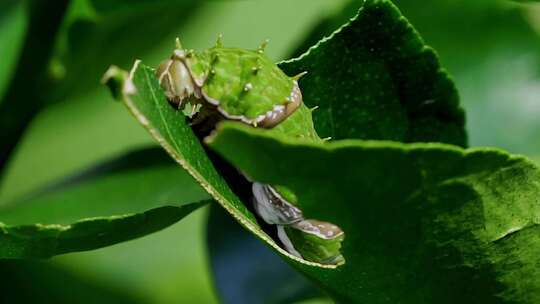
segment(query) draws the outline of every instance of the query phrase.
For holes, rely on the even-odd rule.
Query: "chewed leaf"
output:
[[[435,52],[424,43],[419,35],[391,2],[384,0],[367,0],[361,8],[357,16],[330,36],[322,40],[298,58],[280,63],[280,67],[290,76],[305,71],[309,73],[299,81],[306,104],[310,107],[319,106],[314,113],[315,126],[320,136],[336,139],[350,138],[388,140],[407,142],[442,142],[465,146],[467,141],[464,113],[459,106],[459,98],[456,88],[446,72],[440,66]]]
[[[173,108],[168,102],[154,74],[154,70],[137,61],[129,74],[115,67],[111,67],[105,76],[104,80],[111,89],[115,97],[124,103],[133,115],[168,153],[171,157],[194,177],[206,191],[242,225],[283,255],[300,263],[329,268],[336,268],[332,265],[324,265],[305,261],[289,254],[278,245],[261,229],[253,215],[233,192],[225,181],[214,168],[198,138],[195,136],[186,120],[184,113]]]
[[[406,144],[378,141],[344,140],[325,144],[315,143],[300,143],[267,131],[255,129],[231,122],[224,122],[208,142],[211,148],[248,175],[264,183],[280,183],[294,191],[302,202],[305,216],[339,224],[346,235],[341,251],[347,263],[335,270],[318,269],[297,263],[293,264],[321,286],[340,303],[538,303],[540,298],[540,171],[531,161],[492,149],[477,149],[465,150],[445,144]]]

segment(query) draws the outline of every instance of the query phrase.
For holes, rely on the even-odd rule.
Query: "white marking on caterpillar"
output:
[[[306,233],[314,235],[320,238],[327,239],[327,240],[334,239],[344,234],[342,230],[337,226],[333,224],[316,220],[310,219],[312,220],[305,220],[295,223],[296,228]]]
[[[254,199],[253,205],[258,215],[268,224],[274,224],[289,225],[297,222],[303,220],[303,215],[300,209],[299,209],[284,199],[269,185],[254,182],[252,185],[252,191]]]

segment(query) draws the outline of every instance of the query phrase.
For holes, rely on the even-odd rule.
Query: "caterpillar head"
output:
[[[166,96],[171,103],[179,106],[187,99],[194,96],[195,98],[200,99],[200,89],[194,80],[186,62],[186,51],[178,47],[176,48],[170,58],[161,62],[156,71],[156,75],[158,78],[159,83],[164,90]],[[177,45],[180,46],[178,39]]]

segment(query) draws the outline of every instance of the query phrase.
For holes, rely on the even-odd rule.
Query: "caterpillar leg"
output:
[[[304,218],[301,210],[283,198],[272,186],[255,182],[252,184],[253,200],[253,205],[256,212],[266,223],[271,224],[288,225],[302,220]]]

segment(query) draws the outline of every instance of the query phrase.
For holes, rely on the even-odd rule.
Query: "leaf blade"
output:
[[[94,167],[86,173],[58,183],[20,202],[14,202],[0,209],[0,258],[45,258],[62,253],[95,249],[140,237],[160,230],[173,224],[208,202],[208,195],[186,174],[176,168],[161,150],[150,149],[131,154],[126,157]]]
[[[113,66],[105,73],[104,82],[111,90],[114,97],[125,105],[131,113],[139,122],[181,167],[185,169],[216,201],[244,227],[281,254],[300,262],[321,267],[333,268],[333,265],[325,265],[305,261],[293,256],[283,249],[269,236],[259,226],[255,217],[233,192],[223,178],[215,169],[205,151],[187,123],[186,118],[181,111],[177,111],[170,106],[155,76],[152,68],[143,65],[140,61],[136,61],[130,73]]]
[[[80,221],[70,225],[44,225],[14,226],[0,225],[0,247],[0,257],[6,259],[48,258],[56,255],[73,252],[91,250],[134,239],[163,229],[175,223],[196,209],[208,202],[190,204],[179,207],[160,207],[143,213],[113,217],[98,218]],[[134,229],[136,227],[141,229]]]
[[[433,50],[425,45],[420,36],[390,1],[369,0],[365,2],[356,16],[349,22],[321,41],[299,57],[280,63],[280,67],[291,76],[304,71],[309,73],[300,82],[303,91],[304,101],[309,107],[318,106],[318,110],[314,111],[314,122],[321,137],[331,137],[335,139],[352,138],[389,140],[409,142],[445,142],[465,146],[467,139],[464,127],[465,121],[463,110],[459,106],[459,98],[456,88],[445,70],[440,67],[437,56]]]
[[[540,210],[540,170],[532,163],[521,157],[515,157],[494,149],[477,149],[465,150],[442,144],[402,144],[390,142],[347,140],[326,144],[299,143],[234,123],[224,123],[209,143],[210,147],[253,178],[265,183],[286,185],[296,193],[307,217],[320,219],[338,224],[346,233],[342,251],[346,260],[345,265],[334,270],[318,269],[304,265],[293,264],[330,293],[337,302],[358,302],[381,303],[400,301],[404,303],[446,303],[486,301],[535,303],[540,285],[535,266],[540,248],[539,236],[532,237],[538,231]]]

